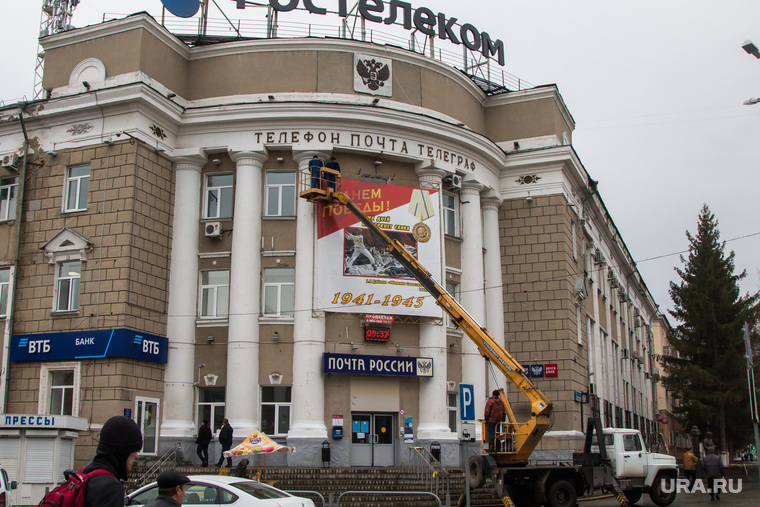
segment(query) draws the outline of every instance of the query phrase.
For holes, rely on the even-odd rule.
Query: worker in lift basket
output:
[[[487,424],[490,449],[495,450],[496,444],[496,431],[497,425],[503,421],[506,414],[506,411],[503,403],[499,395],[499,390],[494,390],[491,397],[487,401],[484,412],[484,418]]]

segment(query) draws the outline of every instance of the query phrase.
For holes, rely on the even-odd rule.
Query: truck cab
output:
[[[677,478],[677,470],[676,459],[671,456],[648,451],[638,430],[613,428],[604,428],[603,433],[606,450],[614,477],[625,493],[627,498],[633,503],[639,499],[643,493],[649,493],[653,501],[659,505],[667,505],[670,495],[662,491],[662,482]],[[598,452],[597,446],[592,446],[592,452]]]

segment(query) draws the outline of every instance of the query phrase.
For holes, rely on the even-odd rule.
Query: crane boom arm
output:
[[[392,239],[343,192],[328,190],[313,190],[302,192],[301,196],[311,201],[326,204],[340,204],[348,208],[383,245],[386,250],[413,275],[426,290],[434,297],[436,302],[452,320],[476,345],[480,354],[498,368],[531,404],[531,418],[525,423],[517,423],[505,394],[501,390],[501,398],[505,405],[509,420],[505,434],[509,434],[512,444],[507,452],[493,453],[497,461],[502,463],[525,462],[548,427],[552,405],[539,389],[527,377],[525,370],[493,336],[483,327],[452,297],[399,241]]]

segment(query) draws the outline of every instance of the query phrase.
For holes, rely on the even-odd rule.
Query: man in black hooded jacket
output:
[[[143,445],[142,434],[136,423],[129,418],[122,416],[114,416],[105,423],[101,431],[95,457],[84,469],[85,474],[102,468],[114,475],[103,475],[92,477],[85,485],[85,507],[123,507],[125,491],[121,480],[127,480],[129,471]]]

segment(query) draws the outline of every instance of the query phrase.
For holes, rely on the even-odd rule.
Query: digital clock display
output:
[[[386,342],[389,341],[390,335],[390,329],[386,327],[374,326],[365,326],[364,337],[365,335],[365,340],[370,341]]]

